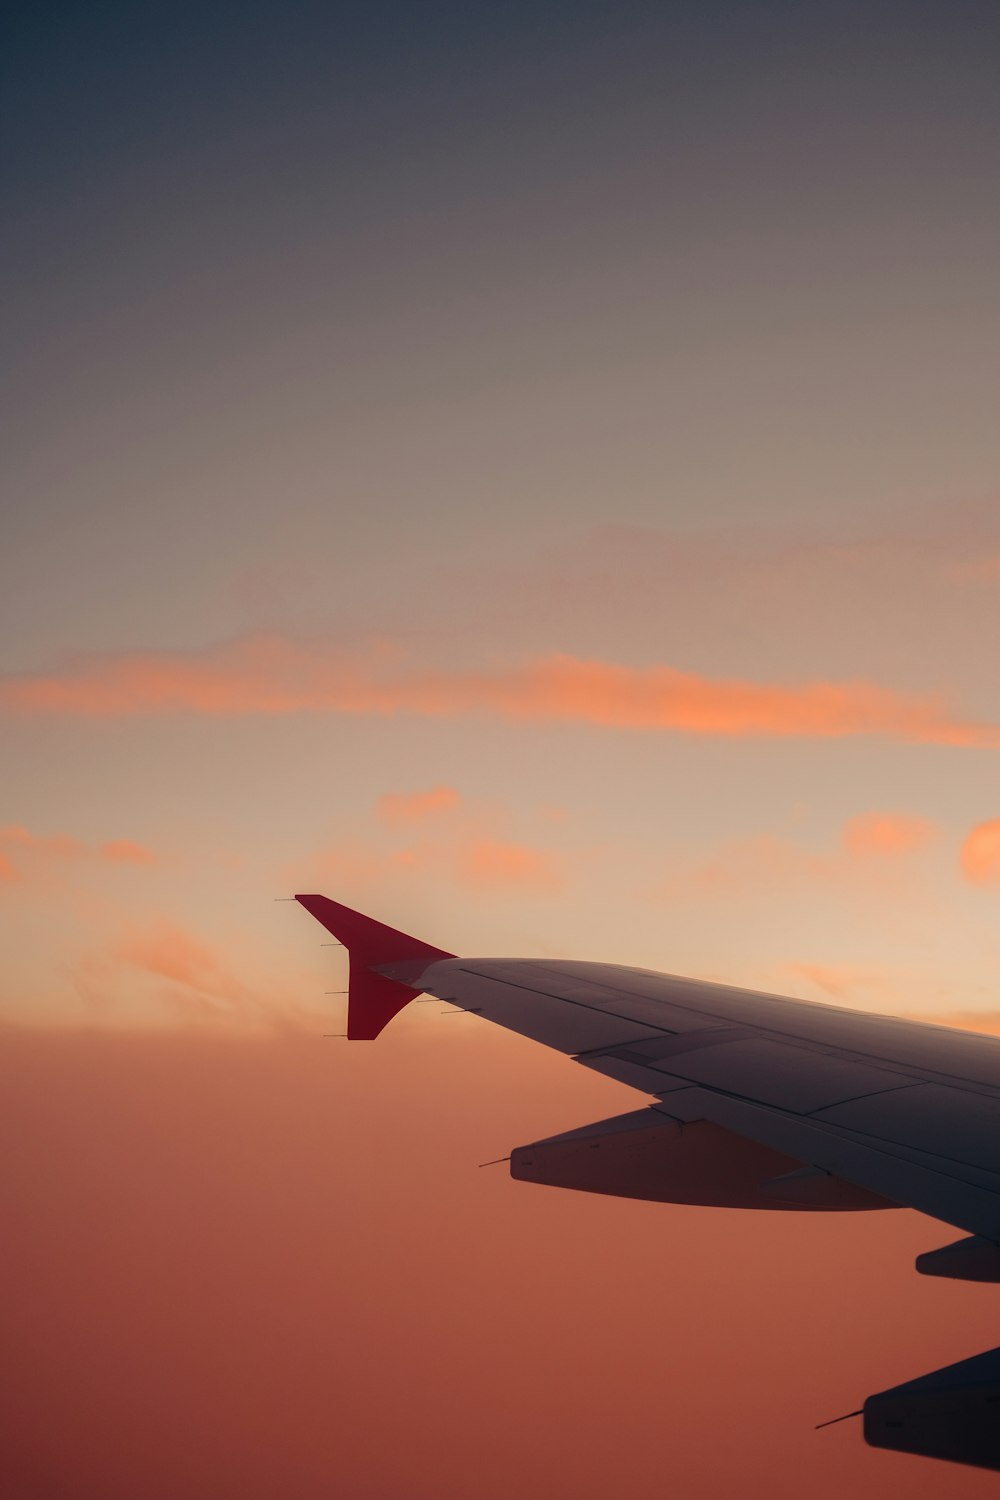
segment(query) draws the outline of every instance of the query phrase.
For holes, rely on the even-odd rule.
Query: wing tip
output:
[[[455,957],[449,953],[318,893],[299,893],[293,898],[348,949],[350,965],[347,1036],[353,1040],[371,1040],[378,1036],[391,1019],[422,991],[418,984],[412,985],[376,972],[379,966],[410,960],[425,959],[429,962]]]

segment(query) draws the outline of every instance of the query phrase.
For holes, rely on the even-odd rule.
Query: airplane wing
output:
[[[1000,1279],[1000,1039],[611,964],[531,959],[455,957],[317,894],[296,899],[349,949],[350,961],[348,1037],[371,1039],[416,995],[423,991],[554,1049],[647,1095],[645,1108],[513,1150],[510,1170],[516,1178],[605,1193],[675,1202],[792,1210],[830,1210],[911,1207],[964,1231],[967,1238],[918,1258],[923,1273],[979,1280]]]
[[[348,949],[350,958],[348,1037],[371,1039],[421,991],[553,1048],[647,1096],[645,1107],[517,1148],[509,1160],[514,1178],[587,1191],[679,1203],[792,1210],[872,1209],[909,1206],[965,1232],[960,1240],[917,1257],[916,1268],[926,1274],[984,1282],[1000,1282],[1000,1039],[617,965],[572,961],[456,957],[319,895],[298,895],[296,899]],[[868,1444],[1000,1471],[1000,1347],[865,1399],[861,1412]]]

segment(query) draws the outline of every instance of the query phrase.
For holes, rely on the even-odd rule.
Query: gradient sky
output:
[[[680,1476],[685,1500],[731,1492],[880,1494],[897,1476],[917,1496],[986,1493],[978,1477],[864,1450],[851,1424],[814,1437],[808,1427],[891,1383],[988,1346],[990,1291],[925,1284],[909,1262],[948,1233],[913,1214],[797,1219],[602,1202],[468,1170],[522,1142],[641,1102],[553,1057],[426,1005],[368,1049],[318,1040],[340,1022],[342,967],[303,912],[272,897],[320,889],[452,951],[606,959],[988,1029],[1000,1028],[1000,539],[999,12],[987,3],[323,5],[22,6],[3,47],[4,347],[0,869],[8,1166],[19,1270],[3,1294],[19,1497],[167,1494],[270,1496],[284,1473],[303,1497],[606,1495],[622,1474],[641,1490]]]

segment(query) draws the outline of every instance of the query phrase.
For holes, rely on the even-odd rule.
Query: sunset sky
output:
[[[289,895],[318,890],[455,953],[596,958],[972,1027],[1000,1030],[1000,275],[1000,11],[985,1],[790,4],[790,0],[354,5],[208,2],[22,6],[3,46],[4,334],[0,861],[3,1178],[13,1262],[0,1293],[12,1500],[343,1496],[347,1500],[589,1499],[667,1487],[682,1500],[752,1495],[968,1497],[993,1492],[988,1477],[864,1449],[856,1423],[810,1431],[876,1390],[1000,1342],[993,1291],[918,1279],[911,1258],[950,1234],[916,1214],[771,1216],[622,1203],[520,1184],[476,1166],[534,1138],[641,1105],[642,1097],[471,1019],[415,1007],[373,1045],[322,1040],[343,1021],[344,961]]]

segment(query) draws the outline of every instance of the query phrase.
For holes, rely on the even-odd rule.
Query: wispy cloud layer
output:
[[[550,852],[524,844],[487,838],[471,840],[459,853],[459,867],[462,878],[473,886],[487,889],[502,888],[518,888],[556,891],[564,885],[565,880],[558,862]]]
[[[939,832],[932,822],[912,814],[874,810],[851,817],[841,826],[835,845],[817,849],[769,832],[729,842],[709,858],[675,868],[655,890],[658,898],[673,900],[725,900],[756,897],[777,892],[834,889],[865,891],[867,900],[875,890],[891,891],[894,901],[900,900],[900,881]]]
[[[0,679],[0,711],[21,716],[59,715],[98,718],[185,713],[215,716],[284,715],[307,712],[380,715],[407,714],[449,718],[482,714],[518,721],[556,721],[734,737],[811,737],[882,736],[904,741],[965,746],[1000,746],[1000,727],[956,715],[939,696],[902,693],[869,681],[812,681],[788,684],[708,677],[666,665],[639,668],[560,653],[482,670],[452,670],[417,667],[386,651],[352,655],[330,646],[271,636],[247,638],[194,653],[153,652],[81,657],[60,670],[45,674],[11,674]]]
[[[93,846],[67,834],[38,835],[22,825],[0,826],[0,878],[17,879],[23,862],[71,861],[85,859],[93,859],[112,864],[124,864],[149,867],[157,864],[157,857],[148,847],[128,839],[115,839]],[[10,851],[18,861],[16,865],[5,851]]]
[[[376,888],[393,876],[429,876],[457,885],[465,892],[552,893],[562,890],[567,882],[566,859],[556,851],[509,835],[510,811],[498,803],[468,802],[455,788],[439,785],[425,791],[383,794],[374,804],[375,819],[390,836],[369,827],[315,851],[305,864],[312,880],[338,887],[351,885]],[[306,877],[297,869],[290,878],[294,880]]]
[[[842,843],[849,852],[857,855],[878,854],[891,855],[912,853],[923,847],[933,838],[935,831],[934,825],[926,819],[914,815],[889,812],[868,812],[848,820],[841,832]]]
[[[140,925],[128,925],[101,946],[79,957],[70,970],[71,981],[91,1023],[131,1026],[146,1024],[196,1030],[221,1028],[235,1033],[294,1031],[317,1020],[304,1004],[295,983],[248,983],[236,972],[228,955],[216,944],[167,917],[149,915]]]
[[[426,791],[410,793],[387,793],[379,798],[376,805],[377,816],[389,827],[395,828],[422,824],[439,815],[457,810],[461,803],[460,794],[453,788],[443,785],[438,785]]]

